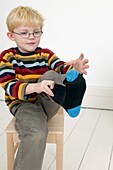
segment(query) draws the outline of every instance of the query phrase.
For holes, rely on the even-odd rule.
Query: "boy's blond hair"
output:
[[[37,26],[41,27],[41,30],[43,26],[43,22],[44,20],[42,16],[38,11],[33,9],[33,8],[26,6],[20,6],[18,7],[17,7],[11,10],[8,16],[7,17],[6,22],[8,30],[11,32],[16,28],[24,24],[24,26],[28,26],[37,27]]]

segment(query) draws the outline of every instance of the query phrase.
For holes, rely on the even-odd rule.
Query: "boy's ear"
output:
[[[14,36],[12,32],[7,32],[7,34],[8,38],[12,41],[14,41]]]

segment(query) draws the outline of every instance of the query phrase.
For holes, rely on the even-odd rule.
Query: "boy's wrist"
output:
[[[25,93],[28,94],[30,94],[36,92],[36,88],[34,87],[36,87],[36,83],[31,83],[27,85]]]

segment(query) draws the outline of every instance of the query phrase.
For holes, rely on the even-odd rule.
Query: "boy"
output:
[[[88,65],[88,60],[84,59],[84,55],[82,53],[77,60],[73,60],[66,63],[58,58],[51,50],[47,49],[43,49],[39,47],[40,38],[43,33],[42,29],[43,27],[43,18],[39,12],[29,7],[20,6],[13,9],[9,14],[7,18],[7,23],[8,31],[7,35],[10,40],[16,43],[17,47],[8,49],[2,52],[0,56],[0,81],[1,85],[5,91],[5,101],[11,113],[16,117],[16,121],[15,126],[20,138],[20,144],[15,161],[14,166],[14,170],[41,170],[45,148],[47,135],[47,122],[51,117],[55,115],[61,104],[66,110],[66,111],[71,110],[72,106],[68,106],[67,98],[69,100],[70,91],[74,92],[77,84],[74,80],[77,76],[78,88],[80,95],[77,94],[77,96],[81,96],[78,104],[74,103],[73,106],[76,109],[80,104],[85,91],[85,82],[81,74],[87,74],[86,70],[89,66]],[[70,81],[70,76],[75,78]],[[79,86],[84,87],[79,90]],[[72,73],[68,71],[68,70],[72,70]]]

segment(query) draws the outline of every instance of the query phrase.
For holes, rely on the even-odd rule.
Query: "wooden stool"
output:
[[[48,132],[47,143],[55,143],[56,145],[56,170],[63,170],[63,142],[64,126],[64,113],[63,108],[60,108],[57,113],[53,118],[48,121]],[[8,170],[13,170],[14,159],[15,153],[17,149],[19,144],[19,140],[17,132],[16,132],[14,124],[15,124],[15,116],[10,122],[7,127],[6,130],[7,147],[7,166]]]

